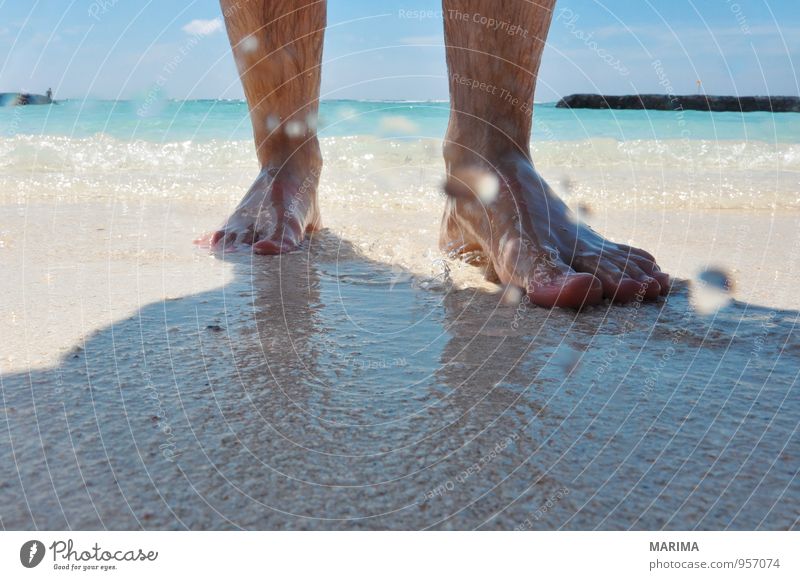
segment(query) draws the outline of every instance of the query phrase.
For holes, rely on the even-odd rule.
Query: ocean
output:
[[[249,140],[252,135],[247,106],[244,101],[216,100],[166,101],[153,104],[137,101],[65,100],[54,106],[0,108],[0,135],[7,137],[18,135],[43,135],[88,138],[101,134],[125,141],[173,142],[223,140]],[[535,106],[534,134],[537,140],[574,142],[596,139],[611,139],[619,142],[657,140],[754,141],[783,144],[800,144],[800,115],[791,113],[711,113],[695,111],[571,110],[557,108],[554,103],[540,103]],[[321,137],[359,136],[427,138],[441,138],[445,134],[449,110],[448,102],[372,101],[335,100],[321,102],[319,128]],[[398,122],[401,117],[408,123]]]
[[[537,168],[570,202],[635,207],[776,209],[800,207],[800,114],[574,110],[558,109],[553,102],[535,105],[533,155]],[[0,108],[0,188],[26,196],[42,191],[42,179],[63,195],[92,196],[111,187],[142,196],[170,194],[188,196],[237,196],[256,173],[252,132],[246,102],[209,100],[148,102],[129,101],[67,100],[52,106]],[[322,181],[335,191],[369,188],[390,195],[438,191],[444,171],[440,150],[448,119],[447,102],[322,101],[318,126],[329,175]],[[186,180],[168,178],[188,175],[197,178],[186,191]]]

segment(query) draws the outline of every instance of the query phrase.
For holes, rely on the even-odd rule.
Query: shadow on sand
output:
[[[800,406],[795,385],[800,362],[795,313],[736,303],[705,319],[694,314],[681,287],[665,303],[596,308],[580,313],[498,305],[497,296],[474,290],[453,290],[445,279],[425,279],[364,258],[345,241],[323,232],[304,252],[269,259],[234,253],[235,281],[218,290],[152,304],[96,333],[54,368],[1,377],[4,426],[0,446],[4,477],[0,483],[0,516],[5,529],[433,528],[536,529],[713,529],[792,528],[800,517],[797,440]]]

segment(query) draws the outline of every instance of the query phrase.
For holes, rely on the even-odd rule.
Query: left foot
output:
[[[566,205],[537,173],[529,159],[519,152],[484,156],[493,165],[478,169],[448,159],[447,199],[440,240],[441,249],[451,254],[476,253],[486,261],[487,271],[493,272],[501,283],[522,287],[534,304],[546,307],[579,307],[600,303],[605,297],[620,304],[636,300],[653,300],[669,291],[669,276],[661,271],[652,255],[643,250],[609,241],[573,217]]]
[[[289,155],[280,155],[276,163],[267,163],[254,183],[221,229],[217,230],[210,238],[210,247],[229,251],[240,245],[250,245],[255,254],[279,254],[296,250],[307,235],[320,229],[321,221],[317,198],[317,187],[322,164],[316,139],[309,141],[309,145],[301,150],[294,151],[289,161],[284,161]]]

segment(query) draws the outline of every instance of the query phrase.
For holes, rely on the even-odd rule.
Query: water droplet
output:
[[[563,346],[551,355],[551,362],[563,370],[567,374],[568,374],[575,370],[580,364],[580,359],[581,353],[566,346]]]
[[[517,306],[521,301],[523,297],[523,293],[521,289],[514,285],[510,284],[503,287],[501,294],[501,302],[506,305],[513,306]]]
[[[286,135],[291,138],[295,138],[300,137],[304,135],[306,130],[306,125],[302,121],[296,120],[291,120],[286,123],[285,130]]]
[[[701,271],[692,285],[690,296],[691,302],[696,311],[702,315],[713,315],[720,309],[726,306],[731,302],[734,283],[731,277],[725,270],[712,267]]]
[[[588,203],[582,202],[578,204],[576,213],[579,220],[584,221],[588,220],[592,216],[593,212],[591,207]]]
[[[479,199],[485,204],[493,203],[496,199],[499,193],[500,183],[498,178],[495,174],[485,172],[477,178],[474,189]]]
[[[318,124],[318,117],[316,113],[309,113],[306,118],[306,125],[311,132],[316,132]]]
[[[258,49],[259,45],[258,39],[254,35],[250,35],[241,40],[239,46],[240,50],[244,53],[250,53],[254,52]]]
[[[445,193],[453,197],[462,197],[466,198],[475,195],[483,204],[489,204],[495,201],[499,193],[500,185],[499,178],[494,174],[479,168],[467,168],[453,172],[444,187]]]
[[[348,107],[342,107],[337,109],[336,116],[337,120],[344,121],[350,120],[358,115],[358,112],[354,108]]]
[[[720,291],[729,292],[733,291],[734,283],[730,275],[724,270],[720,268],[712,268],[714,267],[703,270],[698,276],[698,279],[709,286]]]

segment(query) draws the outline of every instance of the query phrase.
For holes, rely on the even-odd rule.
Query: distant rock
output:
[[[615,109],[642,109],[667,111],[684,110],[739,112],[765,111],[770,112],[800,112],[800,97],[788,96],[747,96],[677,95],[653,94],[625,95],[573,94],[561,99],[556,106],[560,108]]]

